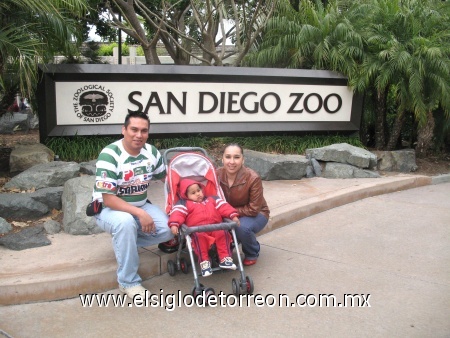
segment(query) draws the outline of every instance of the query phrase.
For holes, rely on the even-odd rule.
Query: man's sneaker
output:
[[[202,276],[205,277],[212,275],[212,271],[210,262],[208,261],[210,260],[207,260],[200,263],[200,264]]]
[[[141,299],[150,298],[151,294],[150,292],[141,285],[140,284],[132,287],[126,288],[119,286],[119,290],[122,292],[123,292],[129,297],[133,300],[136,295],[139,295],[143,298]]]
[[[219,267],[223,269],[227,269],[236,270],[236,266],[233,262],[232,258],[230,257],[226,257],[222,259],[219,265]]]

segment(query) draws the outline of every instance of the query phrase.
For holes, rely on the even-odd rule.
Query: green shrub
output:
[[[99,49],[98,51],[98,55],[101,56],[113,56],[113,51],[114,47],[118,47],[118,44],[116,43],[112,43],[108,44],[102,44]],[[128,56],[129,54],[129,46],[125,44],[122,44],[122,55],[124,56]]]
[[[358,138],[339,135],[313,135],[299,136],[285,135],[273,136],[233,137],[208,137],[200,135],[196,136],[191,136],[172,138],[156,139],[149,139],[147,142],[154,145],[159,149],[165,149],[177,147],[199,147],[203,148],[208,152],[222,150],[225,145],[232,143],[239,143],[243,148],[262,152],[284,154],[304,154],[306,149],[321,147],[337,143],[347,143],[359,147],[364,148],[363,144]],[[56,137],[48,138],[44,144],[48,147],[64,161],[84,162],[96,159],[101,150],[107,145],[119,139],[121,136],[114,137],[110,136],[81,136],[77,135],[72,137]]]

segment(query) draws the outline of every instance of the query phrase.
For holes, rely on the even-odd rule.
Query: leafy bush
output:
[[[80,162],[89,161],[97,158],[101,150],[107,145],[118,139],[118,137],[92,136],[81,136],[77,135],[72,137],[56,137],[48,138],[45,142],[46,146],[52,150],[62,161],[71,161]]]
[[[113,43],[109,44],[102,44],[100,47],[98,51],[98,55],[101,56],[113,56],[113,51],[114,47],[118,47],[118,44],[116,43]],[[122,44],[122,55],[124,56],[128,56],[129,54],[129,46],[125,44]],[[137,52],[138,54],[139,49],[139,47]],[[141,49],[142,51],[142,46]]]
[[[210,152],[218,149],[222,150],[225,145],[232,143],[239,143],[243,148],[262,152],[286,154],[304,154],[306,149],[321,147],[337,143],[347,143],[359,147],[364,148],[363,144],[358,138],[339,135],[318,135],[296,136],[289,135],[269,136],[239,137],[208,137],[200,135],[196,136],[191,136],[174,138],[154,139],[149,139],[148,143],[155,145],[159,149],[166,149],[176,147],[200,147]],[[119,139],[121,136],[114,137],[110,136],[81,136],[77,135],[72,137],[58,137],[48,138],[45,143],[48,147],[64,161],[71,161],[82,162],[96,159],[101,150],[107,145]]]
[[[116,43],[113,43],[109,44],[104,44],[100,45],[98,52],[99,57],[100,56],[113,56],[113,48],[118,46],[118,44]],[[122,55],[125,56],[129,56],[129,45],[125,44],[122,44]],[[136,55],[139,56],[144,56],[144,54],[142,46],[136,46]]]

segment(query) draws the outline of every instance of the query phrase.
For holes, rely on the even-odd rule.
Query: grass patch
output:
[[[357,147],[365,148],[359,138],[339,135],[317,135],[295,136],[290,135],[268,136],[238,137],[208,137],[200,135],[183,137],[158,139],[154,138],[149,138],[147,142],[154,145],[159,149],[167,149],[177,147],[199,147],[203,148],[209,152],[213,149],[223,149],[224,146],[231,143],[239,143],[243,148],[267,153],[288,154],[298,154],[303,155],[307,149],[322,147],[337,143],[347,143]],[[62,161],[68,161],[83,162],[96,159],[101,150],[107,145],[119,139],[120,136],[115,137],[109,136],[77,136],[70,137],[58,137],[48,138],[45,143]]]

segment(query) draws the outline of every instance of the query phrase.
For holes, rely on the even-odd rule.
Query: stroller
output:
[[[195,147],[180,147],[167,149],[162,156],[167,169],[167,177],[165,183],[165,210],[168,214],[172,209],[172,207],[180,198],[178,189],[180,180],[187,178],[195,180],[203,184],[205,196],[215,195],[225,199],[217,179],[214,167],[208,157],[207,153],[203,148]],[[177,251],[176,262],[168,259],[167,268],[169,275],[174,276],[177,271],[181,271],[186,274],[189,272],[189,264],[181,255],[184,251],[182,243],[186,242],[194,277],[195,284],[191,293],[194,298],[204,293],[206,301],[210,295],[215,295],[214,288],[206,288],[200,283],[198,277],[202,274],[197,272],[196,263],[192,246],[192,240],[190,235],[195,232],[204,232],[220,230],[227,230],[231,231],[238,260],[237,268],[240,273],[240,277],[239,281],[235,278],[232,279],[232,289],[234,294],[238,295],[245,292],[251,294],[254,289],[254,284],[250,276],[245,276],[235,231],[237,223],[225,218],[223,223],[204,225],[189,227],[184,224],[180,227],[178,242],[180,244]],[[223,270],[219,267],[214,265],[214,259],[217,257],[213,251],[211,255],[212,265],[212,271],[216,271]],[[169,160],[169,154],[175,155]]]

